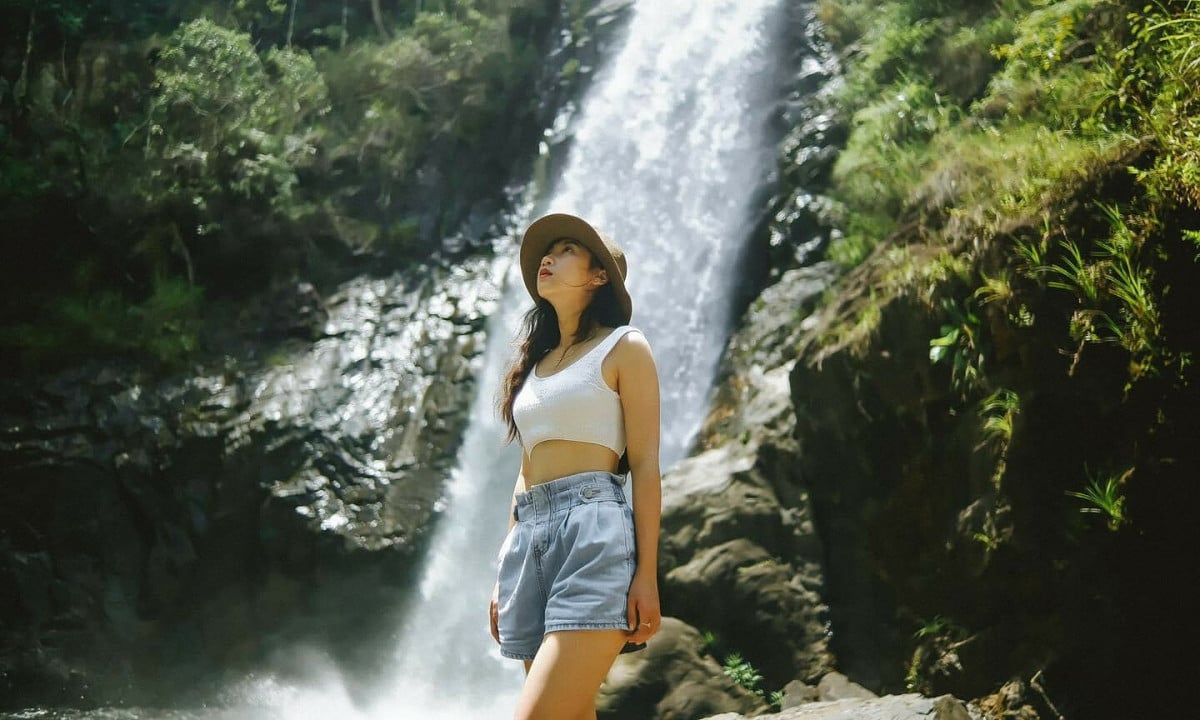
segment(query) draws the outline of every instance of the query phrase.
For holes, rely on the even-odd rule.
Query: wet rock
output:
[[[277,324],[272,334],[291,337],[263,357],[226,358],[185,377],[153,379],[122,365],[76,368],[33,387],[0,387],[0,461],[6,469],[0,495],[0,583],[15,590],[0,603],[0,667],[20,667],[21,684],[6,702],[57,700],[45,688],[88,686],[88,699],[153,700],[159,692],[175,701],[206,672],[252,667],[283,641],[304,639],[339,647],[371,640],[370,621],[399,610],[413,555],[433,521],[470,407],[485,327],[500,292],[489,260],[481,259],[384,278],[354,280],[323,300],[302,285],[291,288],[282,318],[295,318],[299,325]],[[314,343],[297,336],[320,335]]]

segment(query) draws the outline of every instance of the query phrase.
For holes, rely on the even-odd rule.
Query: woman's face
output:
[[[593,257],[590,251],[573,239],[559,239],[552,244],[541,260],[537,281],[538,294],[548,299],[557,294],[580,290],[593,291],[608,281],[603,268],[593,266]]]

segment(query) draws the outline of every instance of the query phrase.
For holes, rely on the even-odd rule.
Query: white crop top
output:
[[[566,368],[547,377],[538,377],[536,366],[530,371],[514,401],[513,416],[527,455],[544,440],[559,439],[599,444],[610,449],[619,457],[626,449],[625,423],[619,395],[604,380],[601,370],[602,362],[621,337],[630,331],[641,332],[632,326],[624,325],[616,328],[599,343]]]

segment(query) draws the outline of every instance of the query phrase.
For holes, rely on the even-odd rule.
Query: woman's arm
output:
[[[645,642],[659,629],[661,617],[657,584],[657,555],[659,540],[661,505],[661,472],[659,462],[660,430],[660,400],[658,376],[651,349],[643,333],[628,333],[619,343],[620,354],[617,359],[618,386],[625,422],[627,450],[633,485],[633,508],[637,553],[637,566],[629,595],[628,611],[632,643]]]

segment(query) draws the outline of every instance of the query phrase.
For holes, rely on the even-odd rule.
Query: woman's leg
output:
[[[517,705],[515,720],[574,720],[592,717],[594,712],[595,695],[628,637],[624,630],[575,630],[548,633],[531,666]]]

